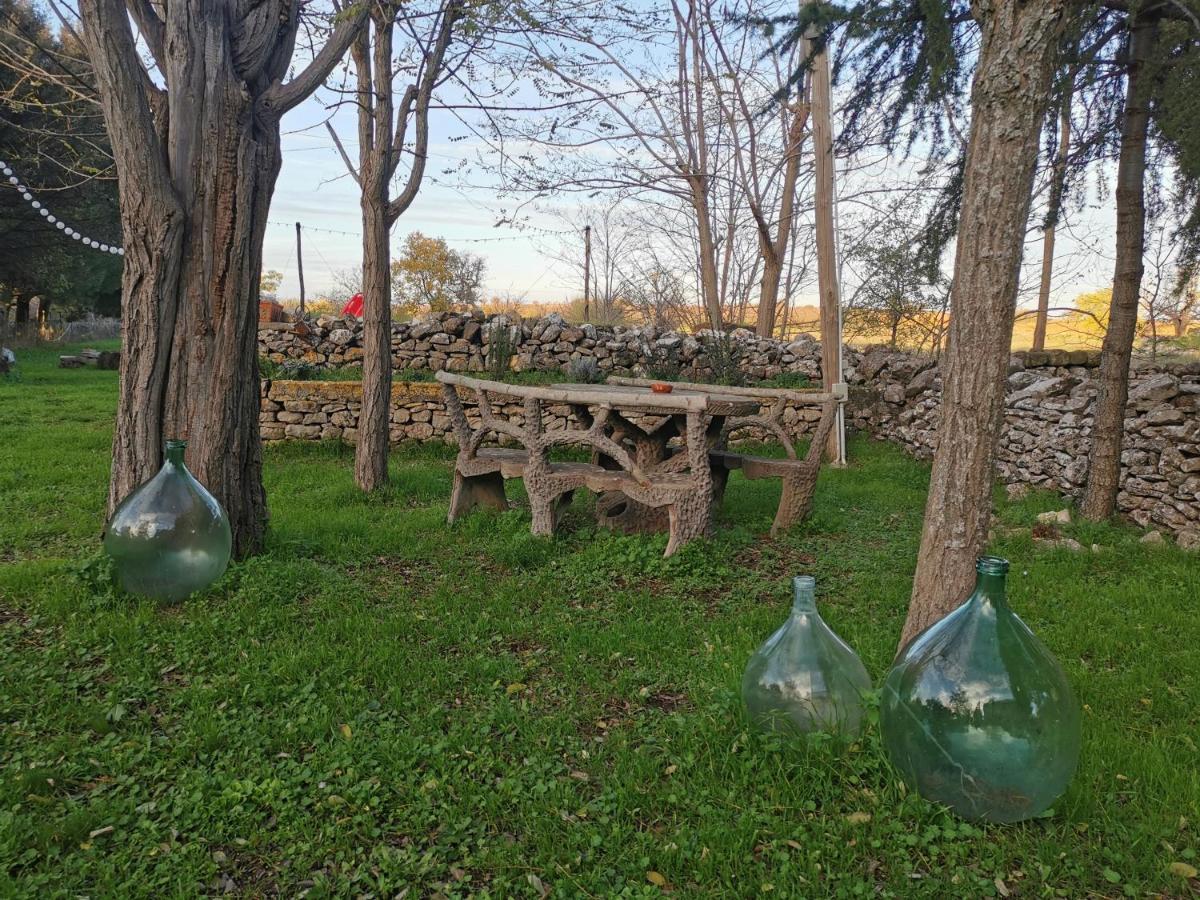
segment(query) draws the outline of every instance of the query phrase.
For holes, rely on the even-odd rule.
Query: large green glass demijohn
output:
[[[984,556],[977,561],[977,581],[973,593],[961,606],[914,638],[902,652],[885,679],[881,699],[881,730],[888,755],[906,782],[927,799],[945,804],[963,818],[1001,823],[1021,821],[1042,814],[1066,789],[1076,768],[1080,749],[1080,709],[1065,674],[1051,653],[1009,607],[1005,588],[1008,560]]]
[[[103,540],[104,548],[113,560],[122,586],[131,593],[163,601],[178,601],[216,581],[225,571],[231,555],[231,529],[226,515],[218,502],[191,474],[184,463],[185,440],[168,440],[165,445],[165,462],[157,474],[126,497],[116,509],[106,528]]]
[[[864,715],[863,695],[871,689],[870,677],[856,653],[824,623],[816,608],[814,595],[815,581],[808,575],[793,578],[794,602],[788,621],[770,636],[751,658],[745,670],[742,685],[743,700],[755,726],[761,730],[799,733],[828,732],[855,738],[861,731]]]

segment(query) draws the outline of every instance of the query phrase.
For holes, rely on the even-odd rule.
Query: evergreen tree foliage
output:
[[[15,174],[56,217],[95,240],[117,245],[121,244],[116,182],[111,173],[111,152],[83,50],[68,32],[58,33],[31,0],[0,0],[0,158],[11,166]],[[120,308],[121,258],[83,246],[65,235],[30,206],[6,179],[0,180],[0,309],[40,296],[61,316],[71,318],[88,311],[117,316]]]

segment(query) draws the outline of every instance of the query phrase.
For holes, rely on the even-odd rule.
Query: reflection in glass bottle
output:
[[[190,473],[184,463],[185,440],[166,441],[164,464],[157,474],[126,497],[116,509],[105,530],[103,542],[106,551],[113,560],[122,586],[131,593],[164,601],[177,601],[211,584],[223,574],[229,562],[232,542],[229,522],[219,503]]]
[[[1008,561],[995,557],[983,557],[978,560],[976,589],[961,606],[915,638],[904,650],[885,679],[881,700],[881,728],[888,755],[907,783],[927,799],[946,804],[963,818],[1011,823],[1032,817],[1046,810],[1065,790],[1076,768],[1080,747],[1080,711],[1066,675],[1049,651],[1008,606],[1005,585]]]
[[[758,729],[807,733],[821,731],[853,737],[860,733],[864,715],[863,694],[871,689],[870,679],[859,657],[823,621],[816,609],[813,577],[799,576],[793,579],[794,601],[790,617],[751,657],[743,676],[742,696],[752,720]]]

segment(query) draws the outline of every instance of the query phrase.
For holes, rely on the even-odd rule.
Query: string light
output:
[[[0,161],[0,171],[26,202],[44,218],[46,222],[62,232],[66,236],[78,241],[84,245],[97,250],[119,256],[124,256],[124,248],[98,241],[84,235],[53,215],[41,202],[35,199],[29,188],[24,185],[6,162]]]

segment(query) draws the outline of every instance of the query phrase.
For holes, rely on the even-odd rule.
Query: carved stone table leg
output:
[[[504,479],[499,472],[488,473],[474,476],[467,476],[455,471],[447,521],[452,523],[478,505],[503,511],[509,508],[504,487]]]

